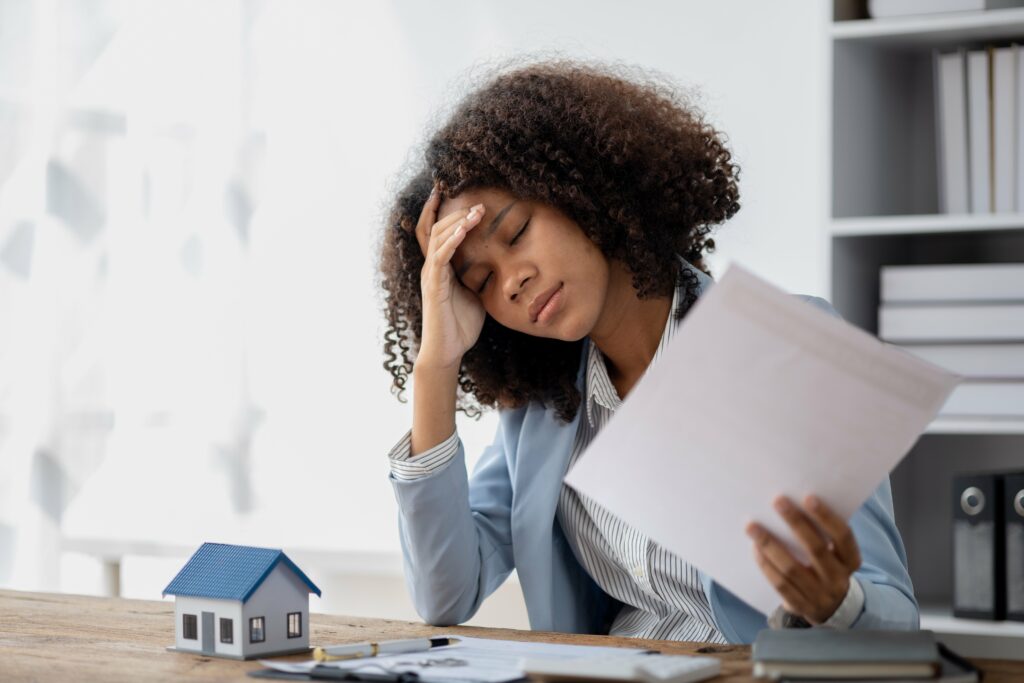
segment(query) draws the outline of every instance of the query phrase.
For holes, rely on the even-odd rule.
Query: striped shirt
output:
[[[654,542],[610,513],[589,497],[563,484],[557,507],[558,519],[577,559],[600,587],[623,604],[610,629],[610,635],[642,638],[728,643],[715,623],[699,570]],[[590,343],[586,364],[584,411],[574,441],[568,467],[572,468],[596,435],[622,403],[608,374],[604,356],[594,343]],[[450,462],[457,454],[459,442],[456,430],[449,438],[411,460],[411,433],[410,429],[388,454],[391,471],[396,479],[411,480],[427,476]],[[863,593],[856,579],[851,578],[849,591],[841,606],[825,625],[844,629],[858,616],[863,605]],[[656,363],[670,340],[676,324],[674,316],[684,284],[675,290],[668,318],[657,349],[648,369]]]
[[[643,533],[614,516],[592,499],[567,486],[562,486],[556,513],[577,558],[602,589],[624,604],[611,626],[610,635],[643,638],[724,643],[728,642],[717,628],[697,569],[649,539]],[[581,419],[569,462],[571,469],[601,428],[605,426],[622,402],[608,374],[604,356],[595,344],[590,343],[586,370],[585,419]],[[660,343],[647,370],[657,362],[674,331],[674,313],[680,299],[677,287]]]

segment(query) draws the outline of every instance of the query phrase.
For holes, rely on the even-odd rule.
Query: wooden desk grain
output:
[[[134,600],[0,590],[0,682],[85,681],[255,681],[245,671],[262,668],[256,661],[238,661],[165,651],[174,641],[174,606],[172,602]],[[651,647],[670,653],[692,654],[706,651],[722,659],[723,675],[713,680],[735,682],[752,681],[748,646],[728,646],[503,629],[464,627],[435,628],[421,623],[319,614],[310,614],[310,643],[316,645],[423,636],[430,634],[463,634],[476,637],[610,646]],[[1024,680],[1024,662],[984,661],[985,683],[1007,683]],[[282,659],[300,660],[306,657],[295,656]]]

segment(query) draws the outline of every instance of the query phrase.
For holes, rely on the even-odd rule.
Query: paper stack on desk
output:
[[[754,519],[788,542],[798,558],[806,557],[771,502],[780,493],[799,501],[814,492],[848,520],[912,446],[956,385],[959,376],[884,344],[871,335],[775,287],[735,265],[697,300],[655,365],[643,376],[564,481],[715,579],[720,584],[766,615],[780,604],[780,597],[756,565],[745,525]]]
[[[401,674],[414,674],[419,683],[509,683],[523,679],[523,672],[520,663],[523,658],[536,658],[577,660],[614,655],[641,654],[651,652],[645,648],[633,648],[529,642],[475,638],[459,635],[457,643],[423,652],[399,654],[329,662],[308,661],[296,662],[261,660],[261,664],[276,672],[297,675],[319,672],[319,678],[325,678],[331,669],[339,675],[348,672],[356,679],[383,681],[390,677],[397,681],[402,679]],[[375,680],[366,674],[376,675]]]

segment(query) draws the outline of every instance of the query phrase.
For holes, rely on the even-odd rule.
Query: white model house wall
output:
[[[236,642],[244,638],[245,646],[244,652],[247,657],[268,652],[289,651],[308,647],[309,641],[308,605],[309,601],[309,587],[283,563],[279,563],[242,607],[242,624],[236,635]],[[264,616],[265,642],[249,643],[249,618]],[[289,612],[301,612],[301,637],[287,638],[287,616]]]
[[[243,638],[248,636],[248,622],[243,625],[242,608],[240,601],[197,597],[177,596],[175,600],[175,647],[180,650],[201,652],[203,641],[203,612],[212,612],[214,616],[214,653],[241,657],[243,653]],[[184,638],[184,621],[182,617],[186,614],[196,615],[197,635],[195,640]],[[227,618],[233,620],[233,643],[221,643],[220,618]]]

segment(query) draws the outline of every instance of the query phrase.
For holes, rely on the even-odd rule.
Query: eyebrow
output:
[[[500,223],[512,206],[516,204],[518,200],[513,200],[496,214],[492,221],[485,231],[484,236],[484,240],[488,239],[500,226]],[[457,270],[457,276],[461,282],[463,276],[475,263],[468,260]]]

